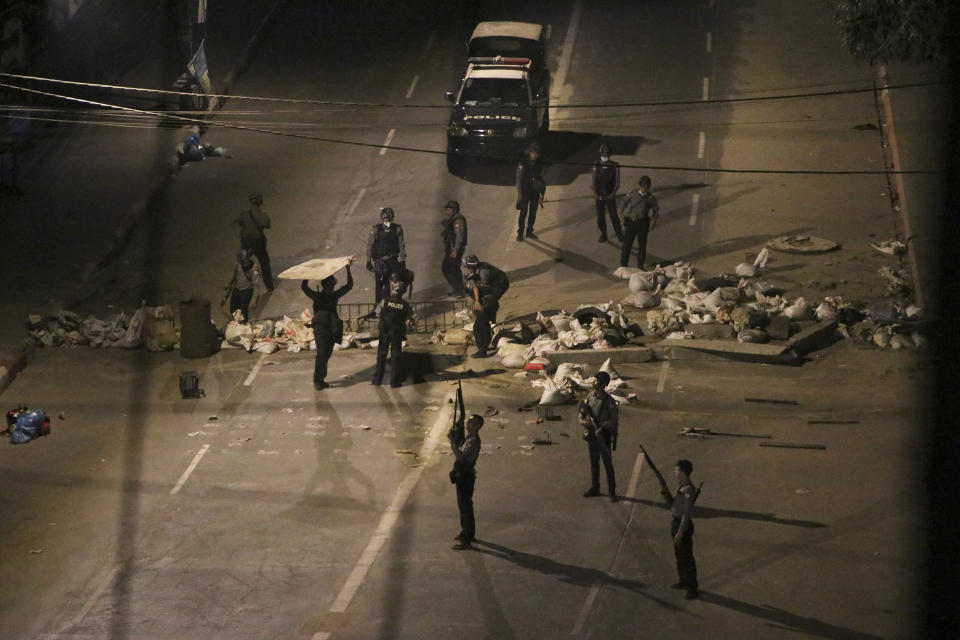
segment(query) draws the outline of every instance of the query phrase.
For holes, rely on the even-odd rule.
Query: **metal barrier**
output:
[[[414,331],[418,333],[431,333],[437,330],[444,330],[464,325],[464,321],[456,319],[455,314],[462,310],[470,308],[470,298],[460,298],[455,300],[433,300],[410,302],[416,315],[416,325]],[[340,317],[344,324],[344,331],[356,331],[362,322],[364,328],[375,334],[378,330],[378,322],[377,318],[361,321],[361,317],[371,312],[376,305],[372,303],[342,303],[337,306]]]

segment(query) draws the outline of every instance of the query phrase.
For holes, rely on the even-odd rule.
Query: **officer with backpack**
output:
[[[461,269],[461,263],[467,242],[467,222],[465,218],[460,212],[460,204],[454,200],[449,200],[444,207],[445,214],[441,221],[442,227],[441,235],[444,247],[444,254],[441,269],[444,276],[451,288],[450,295],[460,297],[464,295],[464,284]]]
[[[378,302],[390,294],[390,282],[391,274],[407,272],[405,265],[406,255],[403,231],[401,225],[394,223],[395,214],[391,207],[383,207],[380,212],[381,222],[373,226],[368,237],[366,253],[368,270],[374,273],[375,281],[375,301]]]
[[[509,279],[505,272],[485,262],[481,262],[476,255],[470,255],[464,259],[463,266],[466,274],[465,283],[467,293],[473,297],[475,319],[473,329],[474,340],[478,349],[472,356],[480,358],[487,357],[491,338],[491,323],[496,323],[496,316],[499,309],[499,300],[509,288]]]
[[[593,164],[591,188],[595,197],[597,217],[597,225],[600,232],[599,242],[607,242],[607,233],[606,216],[609,215],[612,227],[618,240],[623,242],[623,233],[617,213],[616,202],[616,197],[620,184],[620,167],[618,163],[610,159],[610,147],[603,143],[599,148],[599,159]]]

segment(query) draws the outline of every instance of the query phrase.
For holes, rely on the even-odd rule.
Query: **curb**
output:
[[[175,169],[154,177],[150,184],[147,196],[137,201],[131,208],[130,212],[112,234],[105,246],[101,257],[88,263],[82,272],[80,284],[81,288],[100,270],[112,261],[125,247],[142,218],[158,199],[179,171]],[[233,68],[225,77],[221,93],[227,94],[240,73],[246,66],[254,49],[258,46],[264,33],[287,0],[276,0],[262,20],[242,51]],[[18,351],[0,352],[0,394],[6,389],[20,371],[26,367],[28,355],[32,352],[32,345],[27,345]],[[223,107],[225,100],[214,98],[206,110],[208,114]]]

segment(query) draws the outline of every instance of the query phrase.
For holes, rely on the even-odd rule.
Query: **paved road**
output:
[[[396,391],[378,391],[365,384],[373,361],[370,353],[337,354],[330,377],[353,376],[318,395],[308,384],[312,355],[280,353],[265,359],[228,351],[200,363],[163,353],[44,350],[4,396],[66,412],[51,438],[9,451],[2,467],[5,544],[0,551],[0,582],[23,586],[0,597],[3,637],[118,638],[206,636],[213,638],[601,637],[680,636],[873,638],[904,637],[913,609],[906,587],[916,580],[911,544],[919,516],[912,506],[908,462],[923,370],[910,354],[862,350],[843,342],[798,369],[711,362],[660,362],[624,369],[642,400],[628,410],[617,463],[624,503],[582,500],[587,460],[569,409],[546,427],[556,445],[527,448],[545,429],[514,409],[537,395],[526,380],[490,372],[464,384],[471,410],[500,409],[485,429],[478,495],[480,553],[447,552],[457,521],[442,448],[449,386],[440,375]],[[251,191],[262,191],[275,224],[268,237],[276,271],[310,256],[360,253],[380,206],[392,205],[405,228],[420,299],[444,290],[435,262],[442,202],[456,197],[471,221],[471,249],[511,272],[507,315],[622,296],[623,285],[608,278],[619,248],[598,244],[586,167],[602,134],[624,164],[698,168],[881,169],[878,135],[852,126],[877,119],[871,95],[858,94],[813,100],[556,110],[550,140],[549,201],[537,224],[540,242],[514,242],[512,167],[483,166],[451,177],[441,155],[316,142],[213,128],[208,137],[232,149],[233,159],[214,159],[182,170],[113,268],[98,276],[97,304],[174,301],[197,294],[216,300],[229,275],[236,243],[229,226]],[[827,14],[804,3],[699,2],[682,10],[668,3],[545,3],[486,3],[482,12],[448,10],[416,20],[397,13],[371,15],[349,6],[289,2],[233,93],[436,106],[460,78],[464,43],[476,19],[503,17],[548,23],[557,104],[666,101],[870,86],[870,74],[838,54]],[[893,233],[884,177],[777,176],[636,168],[624,170],[624,185],[649,172],[666,216],[649,243],[655,258],[690,260],[706,272],[728,271],[772,236],[798,231],[840,239],[846,249],[832,259],[780,257],[769,274],[794,294],[823,295],[809,281],[846,281],[842,294],[865,300],[877,298],[886,284],[874,272],[889,261],[865,245]],[[390,145],[443,151],[445,109],[331,108],[229,101],[217,120],[379,145],[390,136]],[[697,531],[704,599],[691,605],[666,587],[674,580],[664,512],[656,506],[653,478],[636,457],[639,441],[650,449],[665,472],[678,457],[691,457],[706,487]],[[754,437],[721,436],[701,441],[673,435],[686,426],[827,445],[826,451],[760,449]],[[297,311],[306,305],[296,283],[283,283],[258,309],[263,316]],[[176,371],[196,367],[208,396],[196,402],[178,399]],[[796,407],[746,406],[743,396],[796,399]],[[359,271],[352,302],[372,298],[366,273]],[[860,420],[849,425],[810,425],[816,418]],[[467,360],[481,375],[488,364]]]

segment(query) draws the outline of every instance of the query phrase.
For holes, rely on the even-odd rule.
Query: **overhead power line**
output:
[[[450,109],[450,103],[434,104],[420,104],[322,100],[302,98],[294,98],[190,92],[75,81],[44,77],[5,73],[0,72],[0,77],[23,80],[135,93],[144,93],[160,95],[201,97],[247,101],[271,102],[293,104],[379,108],[424,109]],[[573,109],[598,108],[619,108],[657,106],[707,105],[823,97],[875,92],[873,87],[841,89],[759,96],[745,96],[721,98],[660,100],[598,103],[570,103],[550,104],[552,108]],[[944,80],[908,83],[887,86],[886,89],[908,89],[950,84]]]
[[[319,142],[377,149],[388,148],[381,144],[359,142],[300,133],[279,131],[229,123],[220,123],[199,118],[183,116],[96,101],[62,94],[58,94],[0,82],[0,88],[4,88],[77,103],[151,116],[161,119],[181,121],[188,124],[244,131]],[[881,175],[896,174],[911,175],[944,173],[943,170],[793,170],[767,169],[741,169],[635,164],[622,163],[621,168],[651,170],[741,174],[816,175]],[[389,150],[445,156],[449,154],[445,151],[395,145],[389,145]],[[557,161],[550,164],[571,166],[592,167],[592,163],[564,161]]]

